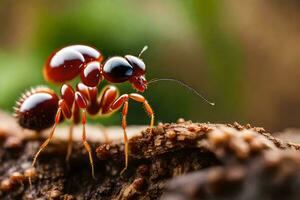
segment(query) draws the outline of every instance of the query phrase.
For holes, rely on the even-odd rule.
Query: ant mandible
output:
[[[82,129],[82,141],[84,146],[88,153],[93,177],[95,177],[93,160],[91,148],[87,141],[86,131],[85,127],[86,123],[86,113],[93,116],[110,114],[122,107],[122,125],[124,136],[124,144],[125,167],[121,173],[128,167],[128,140],[126,132],[126,119],[128,111],[128,103],[129,99],[142,103],[146,111],[151,118],[150,129],[154,124],[154,112],[146,99],[138,93],[124,94],[119,97],[117,88],[112,85],[107,85],[99,95],[97,87],[104,78],[111,83],[120,83],[129,81],[136,90],[143,93],[147,86],[147,82],[145,78],[146,67],[144,62],[140,59],[140,55],[148,48],[144,47],[139,56],[127,55],[123,57],[116,56],[108,59],[102,65],[103,57],[101,52],[89,46],[83,45],[71,45],[53,52],[47,60],[43,71],[45,79],[49,82],[61,84],[61,98],[52,90],[47,87],[39,87],[32,89],[24,94],[17,102],[15,109],[15,114],[21,126],[28,129],[39,131],[52,127],[49,135],[45,142],[41,145],[32,162],[32,166],[34,166],[38,157],[44,148],[48,145],[54,134],[57,125],[64,119],[69,119],[73,122],[70,127],[69,136],[68,149],[66,158],[68,161],[72,150],[72,140],[73,126],[80,123],[81,117]],[[75,90],[66,82],[74,80],[79,74],[82,82],[78,83]]]

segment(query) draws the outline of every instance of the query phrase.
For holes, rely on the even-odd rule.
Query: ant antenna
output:
[[[140,58],[143,53],[148,49],[148,46],[146,44],[141,51],[138,56]]]
[[[182,81],[176,80],[178,79],[168,78],[156,78],[158,79],[153,79],[148,82],[148,85],[159,81],[170,81],[175,82],[183,86],[191,91],[199,97],[201,98],[207,103],[213,106],[216,104],[214,103],[209,101],[202,95],[196,90],[187,84]]]

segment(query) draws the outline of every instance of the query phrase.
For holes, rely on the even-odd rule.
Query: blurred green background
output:
[[[212,107],[187,90],[171,82],[162,82],[151,85],[144,94],[155,110],[157,121],[169,122],[174,121],[181,117],[195,121],[229,123],[235,121],[265,127],[269,130],[280,130],[287,127],[299,127],[300,103],[299,87],[300,73],[300,11],[300,2],[295,0],[274,0],[270,1],[252,0],[189,0],[185,1],[165,0],[142,1],[138,0],[91,0],[87,1],[79,0],[54,1],[28,0],[24,1],[10,0],[0,0],[0,7],[0,108],[8,112],[12,112],[12,107],[22,91],[32,86],[46,84],[59,92],[59,87],[47,83],[43,80],[42,71],[44,61],[53,50],[71,44],[86,44],[97,47],[106,57],[129,54],[137,55],[144,45],[149,45],[149,50],[142,56],[148,68],[147,79],[171,77],[188,83],[210,100],[215,102],[216,106]],[[141,105],[131,102],[128,120],[129,124],[144,124],[149,122]],[[101,118],[91,121],[95,123],[102,123],[106,125],[118,125],[120,121],[120,113],[107,118]],[[122,93],[133,91],[129,84],[118,85]]]

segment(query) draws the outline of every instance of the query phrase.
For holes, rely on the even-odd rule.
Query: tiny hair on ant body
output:
[[[47,60],[43,70],[44,78],[49,82],[57,84],[61,84],[60,97],[48,87],[40,86],[32,89],[24,93],[17,102],[15,108],[15,116],[18,120],[18,123],[24,128],[39,131],[52,127],[49,135],[45,142],[41,145],[32,162],[32,166],[34,166],[38,157],[44,148],[48,145],[54,134],[56,127],[64,119],[72,120],[69,133],[69,145],[66,159],[69,160],[72,148],[70,148],[72,142],[73,126],[81,122],[82,126],[82,141],[84,146],[88,153],[93,177],[95,177],[93,160],[91,148],[87,140],[86,127],[86,115],[96,116],[110,114],[122,107],[122,124],[125,148],[124,152],[125,160],[125,166],[122,172],[128,167],[128,138],[126,132],[127,123],[126,119],[128,111],[129,99],[134,100],[143,104],[148,115],[151,117],[150,128],[154,126],[154,112],[146,99],[140,94],[136,93],[124,94],[119,97],[117,88],[112,85],[106,86],[100,94],[97,87],[104,79],[111,83],[117,83],[130,82],[135,89],[140,92],[144,92],[147,87],[147,82],[145,78],[146,67],[144,62],[139,57],[128,55],[123,57],[115,56],[108,59],[102,64],[103,60],[103,56],[101,52],[89,46],[83,45],[71,45],[53,52]],[[74,90],[67,82],[72,80],[79,76],[81,79]],[[147,49],[145,47],[141,53]]]

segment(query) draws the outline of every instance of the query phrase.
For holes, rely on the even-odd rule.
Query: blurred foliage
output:
[[[211,108],[185,89],[171,83],[162,83],[151,86],[145,95],[153,106],[158,120],[165,121],[173,121],[180,117],[198,120],[226,120],[236,118],[235,113],[242,108],[237,105],[243,101],[239,98],[242,85],[239,80],[241,57],[241,53],[237,43],[233,40],[233,36],[225,32],[220,27],[220,11],[223,1],[214,0],[210,1],[199,0],[187,1],[156,1],[145,3],[138,1],[123,1],[119,0],[113,1],[98,0],[84,1],[66,1],[59,3],[52,1],[41,2],[33,0],[23,3],[23,7],[30,7],[30,15],[28,9],[13,9],[17,5],[9,3],[6,4],[10,7],[7,18],[11,18],[11,23],[22,28],[27,20],[32,23],[26,37],[26,41],[17,42],[0,47],[0,79],[1,89],[0,108],[11,111],[15,101],[26,88],[41,84],[48,84],[43,80],[42,71],[43,64],[50,52],[65,45],[79,43],[92,45],[101,50],[105,56],[132,54],[136,56],[143,46],[147,44],[151,48],[142,56],[148,67],[148,79],[156,77],[174,77],[189,83],[193,82],[193,88],[204,90],[206,94],[218,104],[215,108]],[[148,120],[141,105],[134,103],[130,103],[130,110],[129,123],[143,124]],[[115,125],[120,122],[120,115],[115,114],[109,118],[97,119],[96,122]],[[132,91],[130,84],[119,84],[121,93]],[[8,30],[2,40],[15,30],[21,31],[15,27]],[[50,85],[50,87],[60,91],[58,86]],[[187,59],[190,55],[194,59]],[[186,48],[191,50],[186,52]],[[198,49],[202,49],[200,54]]]
[[[240,112],[242,108],[241,107],[243,94],[242,93],[243,89],[241,77],[241,67],[243,63],[241,49],[237,40],[233,35],[223,30],[221,22],[222,18],[221,13],[221,8],[223,8],[225,2],[217,0],[203,1],[194,0],[190,6],[193,8],[194,22],[198,29],[199,33],[199,39],[204,50],[204,55],[208,64],[210,71],[209,75],[216,89],[216,99],[220,100],[217,106],[223,110],[225,118],[230,118],[236,111]]]

